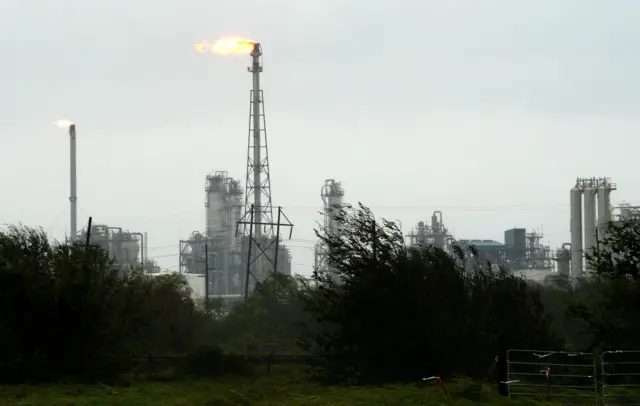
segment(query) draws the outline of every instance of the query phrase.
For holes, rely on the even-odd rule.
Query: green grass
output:
[[[469,381],[452,382],[446,385],[452,401],[448,400],[442,389],[437,383],[410,385],[397,385],[381,387],[324,387],[313,383],[299,373],[279,368],[269,377],[245,378],[229,377],[211,381],[202,380],[163,382],[138,382],[123,386],[92,385],[20,386],[0,386],[0,406],[67,406],[71,405],[86,406],[179,406],[220,406],[243,405],[249,406],[328,405],[360,405],[365,406],[388,405],[452,405],[459,406],[484,404],[491,405],[533,405],[542,404],[533,400],[512,401],[496,396],[494,386],[485,386]]]

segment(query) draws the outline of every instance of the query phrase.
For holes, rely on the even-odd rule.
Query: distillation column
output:
[[[327,235],[336,235],[340,229],[340,225],[336,217],[337,213],[343,206],[344,190],[341,184],[333,179],[327,179],[321,190],[321,198],[323,202],[323,232]],[[321,240],[317,242],[314,252],[315,260],[314,268],[319,271],[325,271],[329,270],[327,264],[327,248]]]
[[[608,178],[601,179],[597,189],[598,201],[598,217],[597,221],[598,235],[600,237],[604,236],[608,226],[608,224],[611,220],[611,210],[610,197],[611,191],[616,189],[616,186]]]

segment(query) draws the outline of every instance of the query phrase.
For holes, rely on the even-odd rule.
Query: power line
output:
[[[170,245],[160,246],[148,247],[147,250],[150,251],[158,250],[163,249],[174,248],[178,248],[179,250],[179,244],[172,244]]]
[[[432,210],[447,210],[466,211],[489,210],[550,210],[564,208],[568,208],[570,204],[564,203],[549,203],[547,204],[518,204],[496,205],[489,204],[481,205],[447,205],[429,204],[409,205],[397,204],[389,205],[385,204],[375,205],[364,205],[372,210],[377,209],[421,210],[419,209]],[[198,213],[189,214],[181,212],[167,214],[162,216],[163,221],[169,218],[175,219],[200,218],[202,214]],[[323,210],[318,204],[297,204],[295,205],[282,206],[288,209],[305,209],[312,210],[319,213]],[[142,223],[154,221],[160,217],[150,217],[147,219],[142,219]],[[355,207],[358,203],[351,203]],[[140,223],[140,220],[135,221]]]
[[[563,203],[551,203],[549,204],[519,204],[497,205],[442,205],[434,204],[424,205],[426,204],[418,205],[365,205],[365,207],[372,209],[416,209],[459,210],[465,210],[490,209],[494,210],[513,209],[548,209],[569,207],[569,204]],[[321,213],[322,208],[315,205],[294,205],[292,206],[285,206],[289,209],[313,209]],[[357,205],[353,204],[351,205],[355,207]]]
[[[180,253],[174,253],[172,254],[158,255],[151,257],[148,258],[152,260],[153,260],[157,258],[162,258],[175,257],[180,255]]]

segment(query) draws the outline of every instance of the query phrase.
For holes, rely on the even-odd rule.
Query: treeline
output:
[[[259,285],[246,304],[240,304],[226,314],[218,302],[194,303],[186,280],[180,275],[149,276],[139,271],[122,272],[100,248],[51,243],[42,230],[11,226],[0,233],[0,381],[109,380],[133,369],[136,358],[160,356],[184,357],[184,372],[206,375],[244,371],[240,355],[306,355],[313,378],[329,383],[353,384],[416,380],[429,375],[449,376],[498,377],[504,373],[504,357],[508,348],[595,351],[606,349],[632,349],[638,346],[640,298],[637,282],[640,253],[640,225],[632,222],[612,224],[599,249],[587,259],[597,271],[593,278],[577,281],[555,278],[542,286],[478,260],[476,253],[456,252],[453,257],[435,247],[405,245],[401,230],[395,223],[377,219],[369,209],[363,206],[336,211],[340,233],[328,236],[322,228],[316,232],[329,251],[328,269],[315,270],[311,281],[277,275]]]
[[[151,278],[138,271],[122,273],[105,252],[98,248],[52,243],[42,230],[13,226],[0,233],[0,380],[7,382],[42,381],[79,378],[91,380],[112,376],[125,370],[133,364],[133,357],[160,354],[181,354],[187,352],[198,342],[205,339],[205,315],[197,310],[190,296],[190,291],[185,279],[176,274]]]

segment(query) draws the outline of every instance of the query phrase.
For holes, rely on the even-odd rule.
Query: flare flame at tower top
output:
[[[260,74],[264,71],[261,63],[262,49],[260,43],[254,43],[251,55],[252,64],[248,67],[248,71],[252,73],[253,85],[250,96],[250,119],[249,130],[245,203],[245,213],[249,213],[253,204],[253,215],[254,237],[258,240],[262,237],[271,238],[273,234],[273,215],[268,151],[264,109],[263,92],[260,87]]]

